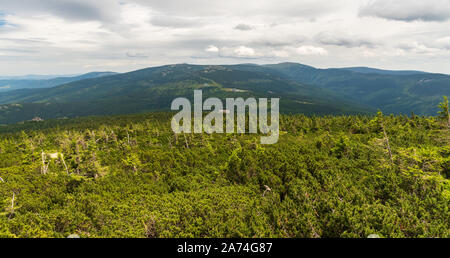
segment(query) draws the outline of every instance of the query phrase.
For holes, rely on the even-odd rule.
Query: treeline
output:
[[[327,116],[282,115],[280,119],[280,141],[273,145],[259,145],[260,136],[252,134],[173,134],[170,128],[171,113],[151,113],[138,115],[83,118],[24,123],[0,128],[0,237],[66,237],[72,233],[84,237],[366,237],[370,234],[377,234],[382,237],[450,237],[450,135],[446,122],[435,117],[401,116]]]

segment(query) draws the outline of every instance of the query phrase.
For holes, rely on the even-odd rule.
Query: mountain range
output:
[[[53,77],[49,75],[32,75],[16,77],[0,77],[0,93],[24,88],[48,88],[56,86],[75,81],[86,79],[95,78],[117,74],[113,72],[92,72],[86,74],[74,76],[55,76]]]
[[[442,101],[442,96],[450,96],[450,75],[442,74],[427,73],[415,71],[390,71],[368,68],[320,69],[293,63],[283,63],[285,64],[271,65],[268,66],[287,75],[291,79],[295,81],[311,84],[331,91],[349,100],[353,100],[383,111],[383,112],[397,114],[401,113],[406,114],[413,112],[420,115],[436,115],[438,102]]]
[[[199,65],[181,64],[152,67],[131,72],[118,74],[109,72],[93,73],[71,77],[63,77],[40,80],[15,80],[14,89],[10,80],[8,90],[0,91],[0,124],[13,123],[29,120],[36,116],[46,119],[92,115],[135,113],[153,111],[168,110],[173,99],[183,96],[192,99],[194,89],[202,89],[205,97],[217,97],[223,99],[229,97],[280,97],[280,112],[289,113],[304,113],[310,115],[343,114],[365,114],[374,112],[379,109],[386,113],[401,113],[408,114],[412,112],[421,115],[436,115],[437,105],[441,100],[443,95],[450,95],[450,75],[428,73],[417,71],[392,71],[363,67],[320,69],[296,63],[282,63],[270,65],[241,64],[237,65]],[[0,86],[7,82],[0,79]]]

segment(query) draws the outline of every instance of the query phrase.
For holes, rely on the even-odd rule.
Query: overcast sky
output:
[[[151,66],[178,63],[209,64],[298,62],[322,68],[333,67],[366,66],[388,69],[411,69],[450,74],[450,0],[334,0],[330,1],[316,0],[227,0],[223,1],[207,0],[0,0],[0,75],[47,74],[71,74],[92,71],[111,71],[124,72]]]

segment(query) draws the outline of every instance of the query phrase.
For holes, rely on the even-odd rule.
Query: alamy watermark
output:
[[[266,136],[261,136],[261,144],[274,144],[278,142],[279,134],[279,98],[270,98],[270,126],[268,119],[268,98],[259,98],[258,101],[254,98],[249,98],[245,100],[242,98],[226,98],[226,106],[225,110],[221,100],[217,98],[208,98],[203,103],[202,90],[194,90],[194,107],[193,105],[194,118],[193,129],[194,133],[224,133],[224,113],[225,115],[226,125],[225,127],[226,133],[246,133],[247,124],[246,121],[246,111],[248,107],[248,133],[258,133],[258,124],[259,126],[259,133],[266,134]],[[178,98],[172,101],[171,110],[181,110],[172,119],[171,126],[174,133],[192,133],[192,113],[191,102],[186,98]],[[203,111],[210,111],[203,119]]]

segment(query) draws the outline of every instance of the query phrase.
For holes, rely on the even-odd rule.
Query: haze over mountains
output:
[[[13,90],[25,88],[48,88],[71,82],[86,79],[95,78],[117,74],[113,72],[93,72],[81,75],[65,76],[38,75],[16,76],[8,76],[0,77],[0,93]]]
[[[74,77],[56,78],[44,80],[16,80],[14,85],[9,81],[10,88],[0,90],[0,123],[13,123],[29,120],[36,116],[46,119],[93,115],[134,113],[161,110],[169,110],[171,101],[177,97],[183,96],[192,99],[193,89],[203,89],[204,98],[211,97],[225,98],[230,97],[280,97],[280,111],[286,113],[299,113],[323,115],[328,114],[349,114],[374,112],[379,109],[386,113],[401,113],[408,114],[412,112],[422,115],[436,115],[437,105],[441,100],[443,95],[450,95],[450,75],[436,74],[414,71],[391,71],[362,67],[331,69],[320,69],[296,63],[282,63],[272,65],[255,65],[251,64],[231,65],[196,65],[182,64],[153,67],[122,74],[108,73],[92,73]],[[0,80],[0,86],[7,82]]]

